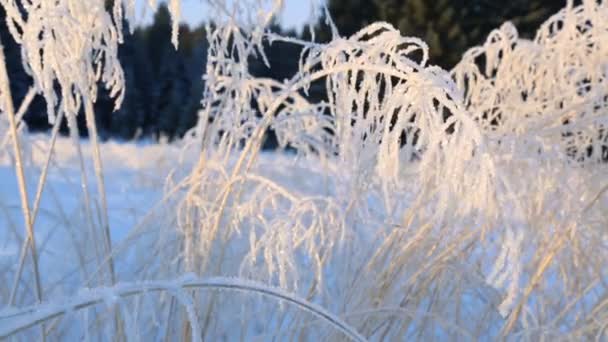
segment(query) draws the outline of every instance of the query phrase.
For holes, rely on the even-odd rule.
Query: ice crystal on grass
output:
[[[61,110],[75,115],[80,109],[83,98],[90,101],[95,101],[97,94],[97,81],[102,81],[116,100],[116,106],[120,106],[124,92],[123,88],[124,76],[117,58],[117,47],[121,33],[117,31],[112,18],[105,10],[103,1],[92,0],[34,1],[24,4],[25,16],[13,1],[3,0],[2,4],[7,10],[8,20],[14,28],[11,32],[15,40],[21,43],[25,69],[33,77],[35,86],[44,96],[47,103],[50,123],[54,122],[56,106],[61,99]],[[54,86],[56,81],[61,87],[61,95],[56,94]]]

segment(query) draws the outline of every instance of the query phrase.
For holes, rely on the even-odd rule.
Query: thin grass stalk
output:
[[[141,283],[125,284],[112,288],[93,291],[89,295],[81,297],[67,303],[56,304],[52,303],[43,307],[37,306],[3,314],[0,311],[0,319],[8,319],[25,315],[33,315],[31,320],[20,320],[15,324],[0,331],[0,339],[8,338],[19,332],[53,318],[59,317],[72,310],[81,310],[103,302],[106,295],[110,295],[123,298],[150,292],[167,292],[174,295],[177,290],[192,290],[196,289],[207,290],[227,290],[258,294],[273,298],[282,301],[290,303],[308,312],[321,319],[354,341],[362,342],[368,340],[340,318],[318,305],[307,301],[280,289],[250,281],[243,281],[235,278],[213,277],[215,278],[171,281],[156,281]]]
[[[46,161],[39,180],[32,211],[32,225],[34,227],[37,216],[43,191],[45,186],[49,168],[53,153],[60,125],[63,119],[63,112],[61,111],[55,123],[53,128],[50,148],[48,152]],[[29,234],[24,241],[21,248],[18,270],[11,291],[9,299],[9,305],[13,305],[24,264],[26,251],[31,242]]]
[[[17,127],[9,80],[7,72],[3,45],[0,39],[0,91],[4,96],[4,101],[6,113],[8,117],[15,156],[15,168],[20,194],[21,203],[24,220],[28,237],[32,242],[30,246],[35,284],[36,298],[39,303],[42,302],[43,297],[36,246],[33,223],[28,200],[28,195],[22,158],[20,141],[18,136]],[[41,328],[41,340],[45,342],[44,325]]]
[[[532,292],[537,286],[546,270],[549,268],[556,255],[562,248],[566,240],[567,233],[559,237],[558,239],[548,251],[546,255],[541,259],[534,274],[528,283],[518,304],[510,315],[508,320],[505,323],[501,331],[501,337],[505,339],[514,327],[523,310],[524,306],[528,300]],[[574,224],[568,230],[569,233],[574,228]]]
[[[16,120],[17,130],[21,129],[22,125],[22,121],[23,117],[27,111],[36,93],[35,89],[32,85],[28,90],[26,95],[22,101],[16,114]],[[8,143],[10,136],[9,132],[4,138],[0,146],[0,150],[3,150]]]
[[[551,265],[557,254],[561,251],[569,237],[577,227],[575,223],[571,223],[566,232],[559,237],[549,248],[546,255],[541,259],[534,274],[523,291],[523,295],[518,304],[510,315],[508,320],[504,325],[501,332],[501,336],[505,339],[514,327],[517,320],[521,314],[524,306],[530,297],[532,292],[539,283],[544,274]],[[600,190],[596,196],[585,206],[581,213],[585,213],[601,196],[608,188],[608,185]],[[569,305],[565,306],[567,310]]]
[[[85,117],[89,136],[92,146],[94,167],[98,191],[100,196],[101,206],[101,212],[99,216],[100,224],[102,231],[104,246],[104,257],[98,261],[102,262],[107,262],[110,285],[116,284],[116,278],[114,264],[114,259],[112,255],[112,249],[107,202],[105,182],[103,175],[103,168],[96,124],[93,105],[91,100],[87,98],[85,101]],[[125,336],[121,317],[120,310],[115,310],[114,322],[119,340],[124,339]]]
[[[36,89],[34,86],[30,86],[16,113],[17,122],[20,126],[21,124],[24,116],[32,102],[36,94]]]
[[[174,297],[171,297],[171,298],[168,311],[168,315],[165,325],[166,323],[166,328],[165,333],[163,339],[163,341],[167,342],[171,341],[170,336],[170,330],[169,324],[172,320],[173,314],[174,308],[175,310],[176,301]]]
[[[81,173],[81,183],[84,199],[85,214],[88,225],[90,229],[90,233],[92,237],[92,241],[99,241],[96,230],[91,209],[91,202],[87,176],[84,162],[84,158],[80,141],[79,132],[75,116],[73,113],[67,113],[67,116],[71,140],[75,148],[76,148],[79,161],[79,165]],[[94,242],[94,248],[95,256],[98,261],[101,261],[103,257],[101,255],[98,244]],[[100,276],[101,280],[104,278],[103,272]]]
[[[93,106],[92,102],[88,98],[85,102],[85,113],[88,131],[93,150],[93,157],[95,172],[101,204],[101,225],[104,237],[104,241],[105,255],[109,257],[107,261],[110,278],[110,284],[114,285],[116,281],[114,265],[114,261],[110,251],[112,250],[111,235],[109,224],[107,201],[105,183],[103,175],[103,167],[100,150]]]
[[[15,115],[6,67],[5,57],[3,52],[4,48],[0,40],[0,90],[4,97],[5,109],[8,117],[15,156],[15,168],[20,194],[21,205],[27,232],[27,238],[33,242],[30,249],[32,254],[37,301],[42,302],[42,291],[38,266],[38,259],[34,234],[32,216],[30,210],[28,199],[28,195],[22,158],[21,147],[20,141],[18,136]]]

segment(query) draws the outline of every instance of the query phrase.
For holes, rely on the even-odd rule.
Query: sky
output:
[[[311,5],[309,0],[284,0],[285,4],[284,9],[279,19],[282,26],[287,29],[295,28],[298,31],[309,18],[311,14]],[[206,19],[206,9],[203,0],[182,0],[182,21],[186,22],[192,27],[197,26]],[[147,13],[147,14],[143,22],[148,23],[151,21],[152,13]],[[141,5],[145,0],[137,0]]]

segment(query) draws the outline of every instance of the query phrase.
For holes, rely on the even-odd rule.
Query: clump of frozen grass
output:
[[[542,26],[534,42],[519,40],[514,26],[507,24],[492,33],[485,45],[470,50],[451,73],[427,64],[427,46],[417,39],[401,37],[389,24],[375,23],[349,38],[335,37],[329,44],[303,42],[267,34],[267,40],[286,40],[304,46],[299,73],[285,83],[254,79],[247,73],[245,56],[264,53],[244,40],[245,27],[212,41],[207,88],[219,94],[205,99],[200,130],[205,151],[181,211],[189,270],[203,275],[230,274],[261,278],[293,289],[345,312],[386,307],[395,303],[417,312],[432,303],[438,317],[454,317],[470,291],[490,291],[485,303],[464,305],[476,315],[502,314],[490,324],[475,326],[457,314],[453,321],[457,326],[491,336],[533,332],[543,320],[566,315],[564,297],[579,293],[602,277],[595,266],[607,257],[601,252],[588,255],[582,245],[602,249],[598,244],[601,233],[589,218],[598,214],[599,176],[606,167],[600,162],[606,146],[604,128],[606,117],[603,60],[605,56],[601,16],[606,15],[606,4],[586,1],[582,6],[566,8]],[[278,177],[260,175],[262,167],[257,161],[263,135],[267,128],[275,129],[281,145],[295,147],[300,161],[319,164],[318,183],[327,182],[327,188],[314,194],[320,204],[303,220],[310,189],[290,189]],[[424,336],[434,335],[435,324],[414,319],[374,323],[370,318],[357,326],[368,336],[395,336],[413,330]],[[311,104],[301,96],[314,81],[325,79],[330,101]],[[571,259],[579,266],[582,262],[596,271],[571,272]],[[546,334],[564,327],[564,321],[555,321]],[[598,329],[591,322],[575,320],[589,329]],[[466,276],[453,277],[456,269],[467,269]],[[330,281],[326,279],[331,272],[340,274]],[[354,250],[365,256],[349,258]],[[299,238],[313,236],[306,244]]]
[[[481,131],[463,109],[460,92],[447,71],[426,64],[429,50],[421,40],[403,37],[388,24],[373,24],[350,38],[335,37],[334,41],[324,45],[290,40],[304,46],[299,73],[284,83],[250,77],[247,70],[247,56],[263,53],[256,42],[256,29],[248,31],[235,20],[211,33],[206,88],[198,136],[203,139],[203,155],[189,181],[190,185],[179,212],[180,226],[184,235],[184,254],[187,270],[204,276],[235,275],[258,279],[297,291],[310,300],[320,301],[340,312],[377,309],[428,297],[430,288],[407,288],[420,282],[416,261],[424,264],[425,256],[435,260],[424,266],[438,269],[468,242],[474,241],[481,234],[476,230],[463,241],[464,228],[448,224],[448,220],[469,220],[477,212],[485,212],[484,221],[496,217],[491,182],[493,164],[484,151]],[[276,131],[281,145],[296,147],[298,156],[307,164],[318,163],[322,165],[310,175],[318,183],[326,182],[326,189],[290,189],[283,179],[264,174],[258,159],[263,136],[269,127]],[[410,327],[427,323],[363,319],[359,326],[366,336],[399,336]],[[329,102],[316,104],[307,102],[301,95],[313,82],[325,78],[330,94]],[[212,302],[206,304],[211,325],[222,324],[213,319],[216,306],[231,312],[230,306]],[[461,190],[471,196],[485,201],[461,200]],[[452,305],[436,315],[448,316]],[[419,301],[407,309],[416,312]],[[269,34],[268,39],[285,39]]]
[[[503,190],[499,193],[499,202],[503,203],[503,213],[508,213],[502,222],[517,221],[524,224],[524,244],[518,244],[524,258],[519,261],[509,258],[502,275],[512,278],[507,302],[513,300],[514,288],[519,287],[519,299],[502,333],[510,332],[520,315],[532,315],[536,321],[565,316],[563,298],[570,296],[580,297],[586,286],[604,277],[595,267],[607,257],[599,243],[603,234],[592,217],[598,217],[604,184],[600,179],[606,168],[608,145],[606,131],[608,104],[606,100],[608,95],[606,53],[606,4],[585,0],[581,5],[573,8],[571,3],[541,26],[534,41],[519,39],[515,28],[508,23],[491,33],[486,43],[467,52],[452,73],[464,93],[465,104],[470,114],[483,130],[497,167],[496,176]],[[532,298],[543,310],[538,312],[527,306]],[[513,249],[512,239],[504,239],[503,248]],[[493,273],[504,263],[497,261]],[[554,289],[543,293],[543,287]],[[582,319],[579,324],[592,324]]]
[[[534,41],[522,40],[509,22],[491,33],[484,45],[470,49],[451,72],[428,64],[428,48],[422,40],[403,36],[387,23],[374,23],[350,37],[340,37],[334,27],[334,39],[326,44],[295,40],[265,31],[282,1],[250,1],[209,1],[217,23],[207,28],[209,52],[199,124],[184,142],[188,146],[198,145],[196,167],[184,178],[169,174],[165,199],[125,242],[98,260],[96,274],[108,259],[116,257],[135,241],[138,264],[127,268],[137,296],[129,300],[107,295],[106,307],[119,303],[137,308],[135,315],[123,310],[116,318],[117,335],[171,338],[213,339],[232,338],[340,339],[338,324],[321,325],[336,319],[271,303],[256,296],[208,295],[191,290],[157,296],[145,293],[143,282],[191,272],[202,278],[236,276],[275,286],[304,304],[315,303],[344,320],[345,329],[372,339],[438,339],[456,336],[470,339],[509,338],[532,340],[558,335],[568,338],[603,338],[608,317],[603,266],[608,259],[606,252],[606,169],[606,51],[608,4],[589,0],[576,7],[571,3],[541,26]],[[298,73],[284,82],[255,78],[247,71],[250,58],[264,58],[263,40],[282,40],[303,46]],[[273,158],[260,152],[267,129],[275,130],[281,147],[296,150]],[[314,82],[324,82],[330,96],[327,102],[311,103],[304,96]],[[100,10],[109,31],[120,37],[119,20],[125,3],[118,2],[112,16]],[[94,318],[111,328],[106,310],[84,309],[84,325]],[[124,289],[119,285],[103,291],[115,295]],[[241,331],[234,331],[235,321],[241,322]]]

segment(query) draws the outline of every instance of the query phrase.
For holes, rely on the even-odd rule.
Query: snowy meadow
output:
[[[608,340],[608,107],[608,2],[592,0],[572,1],[540,26],[533,41],[520,38],[515,26],[507,22],[492,32],[483,45],[469,49],[452,71],[428,64],[428,46],[418,38],[404,37],[388,23],[373,23],[348,38],[334,30],[331,42],[304,41],[271,33],[267,28],[282,5],[282,0],[207,0],[215,23],[207,27],[208,55],[198,123],[182,140],[169,144],[99,142],[93,107],[99,85],[110,89],[117,108],[125,95],[123,72],[117,58],[117,46],[130,37],[122,33],[123,22],[136,16],[134,0],[115,0],[110,10],[102,0],[0,0],[34,83],[23,103],[13,103],[3,55],[0,51],[0,340],[258,341],[277,340],[327,341],[460,340]],[[303,46],[298,73],[284,82],[251,76],[247,64],[253,59],[264,59],[263,41],[282,41]],[[45,96],[51,133],[30,135],[21,120],[35,94]],[[306,95],[314,82],[324,82],[329,98],[313,104]],[[260,151],[268,129],[275,131],[280,148],[272,152]],[[85,115],[90,138],[80,139],[75,116]],[[180,15],[180,1],[170,0],[170,9],[176,26]],[[68,122],[70,137],[58,136],[62,121]],[[172,40],[178,49],[177,25]],[[334,27],[328,12],[327,25]]]

